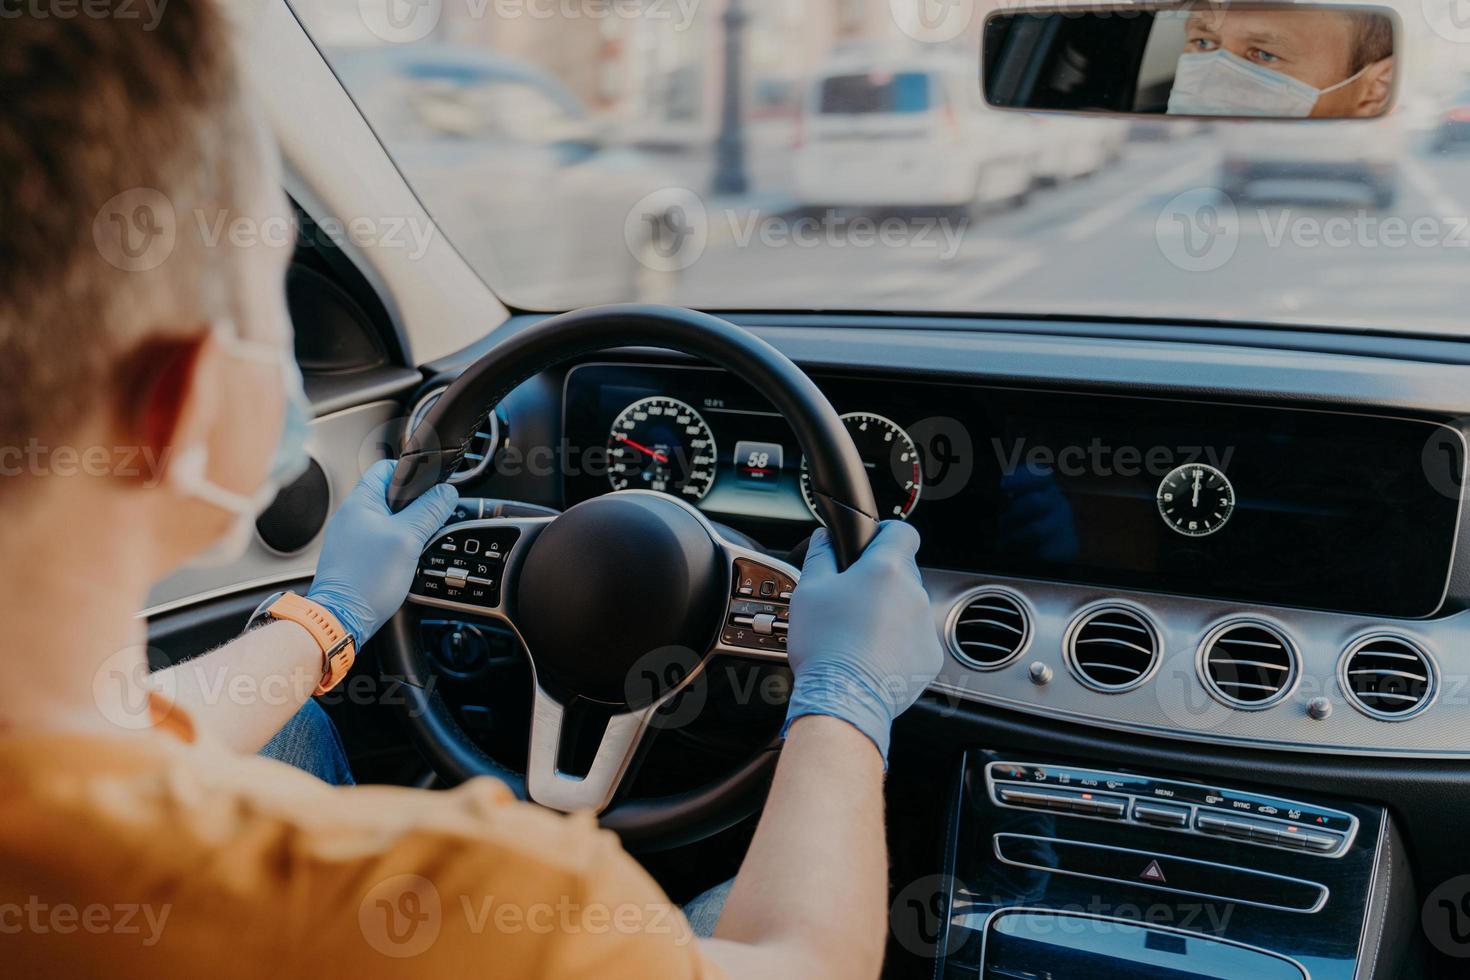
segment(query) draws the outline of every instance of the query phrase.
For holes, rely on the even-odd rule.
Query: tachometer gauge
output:
[[[870,478],[880,519],[908,519],[918,504],[922,487],[922,469],[919,453],[913,440],[900,426],[888,419],[871,413],[853,413],[841,417],[856,446]],[[803,457],[801,483],[802,493],[811,512],[821,521],[812,492],[807,462]]]
[[[1215,533],[1224,527],[1229,520],[1235,507],[1234,489],[1225,474],[1215,467],[1203,464],[1187,464],[1174,470],[1163,479],[1157,492],[1157,502],[1160,515],[1169,527],[1180,534],[1192,537],[1204,537]]]
[[[717,448],[711,431],[704,419],[691,406],[672,398],[657,396],[641,400],[629,406],[614,421],[609,439],[609,479],[614,490],[649,489],[695,501],[703,499],[713,486],[717,473]]]

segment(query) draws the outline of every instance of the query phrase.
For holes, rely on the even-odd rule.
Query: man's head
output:
[[[90,14],[66,19],[29,11],[6,21],[0,36],[0,226],[0,499],[12,514],[43,501],[116,505],[143,522],[157,521],[156,575],[208,543],[230,524],[229,513],[171,489],[168,470],[181,449],[204,447],[211,482],[242,495],[261,487],[284,419],[284,379],[278,366],[233,355],[223,336],[289,349],[290,335],[281,281],[290,248],[242,244],[228,232],[240,222],[290,221],[268,136],[246,104],[227,19],[212,0],[171,0],[154,22],[127,15],[128,3],[89,5]]]
[[[1392,87],[1393,23],[1387,15],[1375,11],[1304,7],[1296,9],[1239,5],[1201,7],[1187,21],[1185,54],[1202,54],[1222,49],[1255,65],[1283,74],[1324,91],[1313,107],[1310,116],[1322,118],[1373,117],[1386,110]]]

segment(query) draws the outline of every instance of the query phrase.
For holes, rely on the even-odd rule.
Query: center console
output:
[[[1412,892],[1394,846],[1392,826],[1382,808],[1347,802],[1291,798],[1163,774],[1113,770],[976,750],[966,757],[952,826],[946,934],[935,938],[946,980],[1081,980],[1180,980],[1246,978],[1333,980],[1392,975],[1373,968],[1393,959],[1383,933],[1390,906]]]

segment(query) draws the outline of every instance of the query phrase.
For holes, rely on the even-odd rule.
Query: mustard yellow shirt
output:
[[[481,779],[445,793],[381,787],[334,788],[278,762],[235,755],[192,737],[192,725],[175,709],[157,730],[123,737],[15,736],[0,738],[0,978],[234,978],[512,978],[718,978],[722,974],[701,952],[678,908],[590,815],[560,816],[517,801],[505,786]]]

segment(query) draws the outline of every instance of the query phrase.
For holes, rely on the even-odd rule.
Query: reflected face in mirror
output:
[[[1171,114],[1338,118],[1378,116],[1386,110],[1392,92],[1393,32],[1391,20],[1376,12],[1338,9],[1255,9],[1239,6],[1195,11],[1188,16],[1185,42],[1168,108]]]

